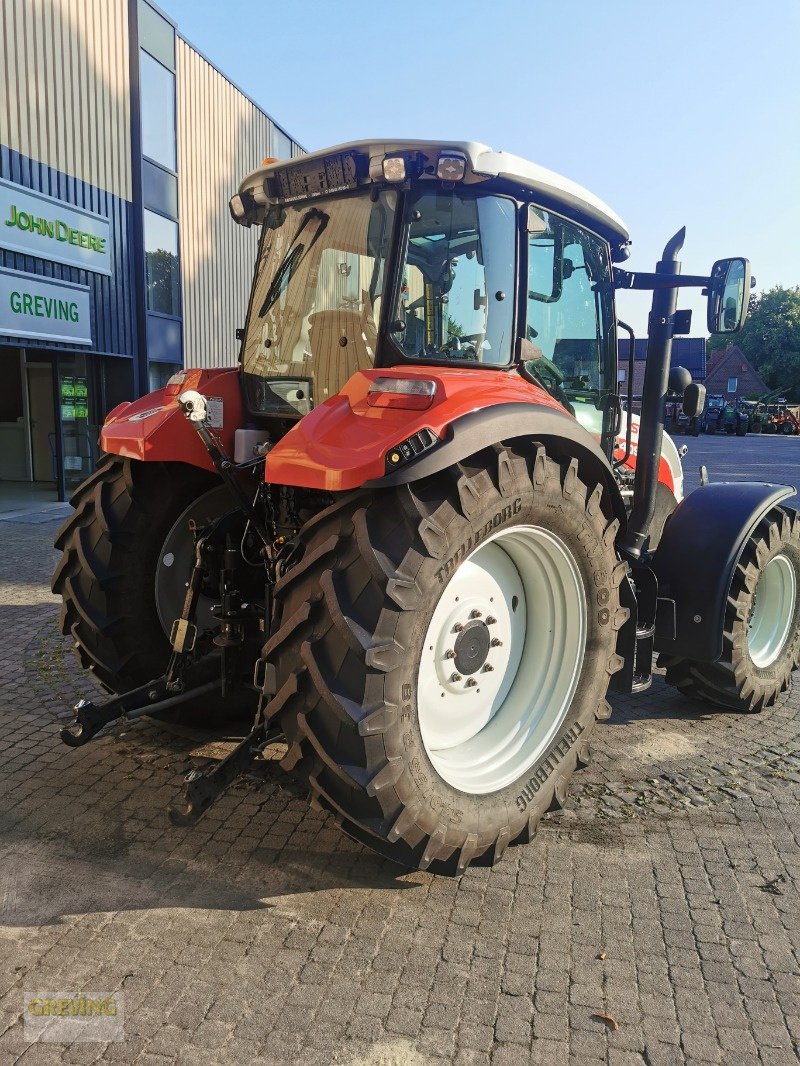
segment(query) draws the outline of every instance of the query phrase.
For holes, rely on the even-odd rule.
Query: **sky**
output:
[[[800,283],[800,0],[669,0],[668,4],[639,0],[520,0],[449,0],[412,0],[395,4],[362,1],[280,4],[263,0],[161,0],[182,35],[203,52],[309,151],[364,137],[398,137],[478,141],[520,155],[575,180],[605,200],[625,221],[634,239],[628,269],[652,270],[668,238],[685,224],[688,232],[681,259],[684,273],[705,274],[717,258],[742,254],[751,260],[758,290]],[[647,294],[619,293],[618,312],[641,336],[646,332]],[[677,306],[693,308],[692,336],[705,335],[705,300],[686,289]]]

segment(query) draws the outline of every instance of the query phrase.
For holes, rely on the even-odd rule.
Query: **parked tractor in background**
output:
[[[673,436],[686,435],[698,437],[700,433],[700,419],[696,416],[689,417],[683,409],[682,399],[667,400],[665,408],[665,425]]]
[[[742,436],[746,436],[749,426],[749,417],[745,408],[739,402],[729,402],[725,404],[720,417],[720,432],[724,432],[730,435]]]
[[[800,421],[794,411],[790,410],[785,399],[781,398],[773,404],[769,405],[768,410],[770,417],[771,429],[768,431],[786,436],[792,436],[800,433]]]
[[[112,410],[101,431],[103,458],[72,499],[75,511],[56,538],[62,554],[52,585],[63,601],[61,620],[82,662],[113,696],[104,702],[79,702],[61,739],[78,748],[115,720],[210,707],[221,717],[242,705],[253,714],[251,731],[224,761],[190,775],[172,821],[191,825],[241,772],[271,769],[364,844],[406,866],[458,874],[472,862],[495,862],[509,844],[529,841],[543,813],[563,805],[574,769],[586,765],[595,722],[609,717],[608,691],[641,693],[650,687],[656,650],[670,685],[715,707],[758,712],[785,693],[799,656],[800,521],[782,503],[794,490],[767,484],[705,484],[685,497],[679,454],[664,430],[664,397],[678,390],[688,419],[701,415],[704,389],[669,370],[673,332],[687,332],[689,315],[676,309],[679,287],[707,289],[709,332],[733,333],[742,326],[751,289],[749,264],[742,258],[720,260],[707,275],[681,275],[682,230],[669,240],[653,273],[627,271],[630,236],[618,216],[590,192],[536,165],[475,143],[364,140],[285,162],[268,161],[244,180],[230,207],[236,224],[259,227],[260,239],[238,369],[181,371],[161,390]],[[618,387],[616,329],[616,292],[627,288],[653,291],[641,417],[623,412]],[[280,764],[264,756],[283,744]]]
[[[740,405],[747,415],[749,427],[747,431],[753,434],[759,434],[766,431],[766,426],[771,420],[764,404],[756,401],[741,401]]]
[[[705,407],[701,419],[701,428],[704,433],[712,435],[722,431],[722,421],[724,414],[726,404],[725,397],[721,394],[709,394],[706,398]]]

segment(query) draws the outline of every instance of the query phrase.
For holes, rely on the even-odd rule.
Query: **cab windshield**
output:
[[[354,372],[374,366],[378,324],[397,195],[389,189],[372,198],[364,194],[321,198],[293,205],[275,206],[268,211],[263,227],[242,352],[245,392],[249,408],[258,412],[299,414],[337,393]]]

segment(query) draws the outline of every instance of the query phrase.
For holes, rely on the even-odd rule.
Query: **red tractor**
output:
[[[703,388],[669,372],[672,335],[688,327],[687,313],[676,311],[678,287],[707,288],[710,332],[734,332],[743,322],[751,280],[746,259],[721,260],[708,275],[682,276],[677,258],[685,233],[671,238],[654,273],[626,271],[629,236],[618,216],[582,187],[522,159],[473,143],[370,140],[264,166],[245,179],[230,205],[235,222],[261,232],[238,369],[181,371],[162,390],[111,411],[101,432],[103,459],[73,497],[74,514],[57,536],[62,556],[52,586],[63,597],[62,622],[82,662],[113,696],[104,702],[80,702],[62,739],[79,747],[116,719],[184,713],[250,711],[253,729],[222,763],[191,775],[173,821],[191,823],[240,774],[261,765],[266,745],[286,745],[278,772],[367,846],[407,866],[459,874],[473,861],[494,862],[509,844],[530,840],[543,813],[563,805],[572,771],[586,763],[594,723],[610,715],[607,693],[647,690],[655,649],[672,685],[715,706],[758,712],[785,692],[799,657],[800,524],[781,503],[793,490],[766,484],[705,484],[683,499],[680,458],[663,429],[665,395],[679,388],[690,419],[702,413]],[[615,291],[626,287],[654,291],[640,420],[625,414],[618,390]]]

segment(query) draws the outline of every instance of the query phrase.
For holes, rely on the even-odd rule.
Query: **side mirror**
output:
[[[705,407],[706,389],[704,385],[697,383],[692,383],[686,388],[683,398],[683,410],[687,417],[691,418],[698,417],[702,414]]]
[[[747,314],[751,284],[751,273],[750,264],[747,259],[737,257],[718,261],[713,265],[708,288],[707,325],[709,333],[713,334],[738,332],[743,325]]]

